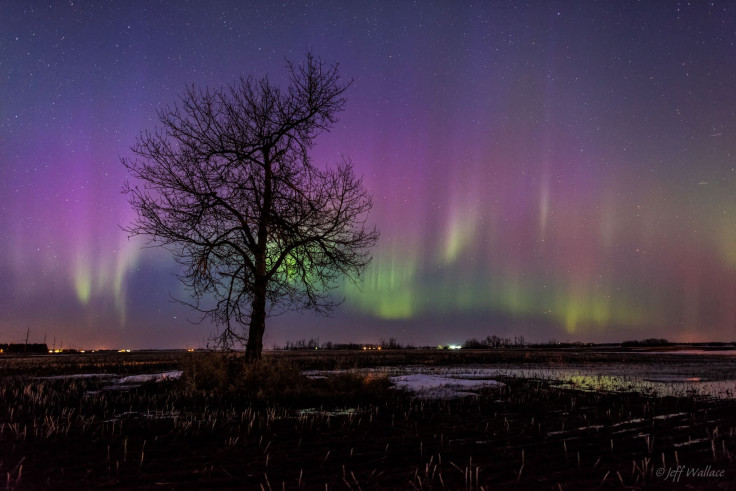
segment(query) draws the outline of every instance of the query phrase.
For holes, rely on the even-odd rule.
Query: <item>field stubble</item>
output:
[[[677,484],[702,489],[729,489],[736,478],[736,404],[732,399],[581,390],[536,378],[500,377],[504,385],[484,388],[475,396],[452,399],[421,399],[391,388],[387,375],[358,368],[411,364],[434,367],[484,363],[503,368],[617,363],[623,365],[696,363],[722,374],[733,369],[733,360],[702,360],[620,354],[511,352],[503,353],[447,353],[426,351],[371,353],[274,353],[257,367],[244,368],[235,357],[225,355],[162,353],[0,359],[3,378],[0,388],[0,475],[6,488],[201,488],[222,487],[253,489],[492,489],[521,487],[537,489],[589,489],[593,488],[668,489]],[[109,381],[105,377],[43,378],[51,375],[88,373],[124,375],[183,369],[182,379],[147,383],[122,390],[101,390]],[[679,466],[687,470],[709,469],[710,475],[692,476],[666,477]],[[343,370],[320,378],[305,378],[303,370]]]

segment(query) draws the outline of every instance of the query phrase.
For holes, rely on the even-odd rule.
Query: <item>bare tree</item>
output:
[[[302,64],[287,63],[291,81],[285,91],[272,83],[268,77],[258,80],[249,77],[232,86],[216,90],[189,88],[176,104],[158,111],[159,129],[142,132],[131,149],[135,157],[121,160],[138,184],[125,183],[124,190],[138,217],[124,229],[131,235],[146,235],[152,245],[166,247],[184,268],[179,278],[191,293],[194,301],[182,301],[213,320],[218,327],[217,342],[226,349],[238,343],[246,344],[246,360],[260,359],[266,317],[286,310],[305,309],[328,314],[337,303],[330,293],[343,275],[355,282],[371,259],[368,251],[378,240],[378,230],[366,226],[365,219],[373,201],[353,172],[352,163],[345,159],[335,168],[317,168],[308,154],[317,136],[336,122],[336,115],[345,105],[344,94],[351,82],[342,82],[336,65],[327,65],[309,53]]]

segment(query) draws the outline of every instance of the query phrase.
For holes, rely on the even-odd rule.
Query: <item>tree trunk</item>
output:
[[[246,349],[246,362],[254,362],[261,359],[263,344],[263,337],[265,330],[267,281],[267,272],[266,257],[269,221],[271,212],[272,200],[272,170],[269,149],[263,149],[264,169],[264,185],[263,200],[259,220],[257,236],[257,249],[255,253],[255,270],[253,290],[254,294],[252,304],[248,338]]]
[[[266,261],[265,246],[257,254],[255,259],[256,273],[253,286],[253,299],[251,305],[251,311],[249,329],[245,355],[247,364],[261,359],[263,343],[263,337],[265,330],[266,308],[267,281],[266,276]],[[260,243],[265,244],[265,239]]]
[[[265,295],[266,291],[265,286],[258,289],[255,293],[252,304],[252,308],[249,327],[248,339],[246,347],[245,356],[246,362],[250,363],[260,360],[262,355],[263,341],[263,337],[265,330],[266,306],[266,300]]]

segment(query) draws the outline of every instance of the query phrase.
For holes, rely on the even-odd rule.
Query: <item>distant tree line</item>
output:
[[[308,340],[302,339],[294,341],[287,341],[283,348],[275,346],[274,345],[274,349],[295,350],[303,350],[310,349],[312,350],[320,348],[319,337],[315,338],[311,338]]]
[[[496,349],[514,347],[524,347],[528,345],[523,335],[511,337],[500,337],[495,335],[491,335],[481,340],[474,338],[466,340],[461,347],[464,349]]]
[[[675,344],[664,338],[649,338],[638,340],[630,340],[619,343],[609,343],[599,344],[579,341],[569,342],[561,342],[554,339],[540,343],[529,343],[523,335],[504,337],[491,335],[482,339],[472,338],[465,341],[460,347],[464,349],[476,349],[480,350],[489,349],[524,348],[582,348],[598,346],[645,347],[668,346]],[[274,345],[272,349],[277,350],[352,350],[375,349],[387,350],[410,349],[415,349],[419,347],[409,344],[400,344],[396,338],[380,339],[379,343],[357,343],[351,342],[345,343],[323,342],[317,337],[308,339],[303,338],[295,341],[288,341],[282,346]],[[731,343],[723,342],[710,342],[708,343],[685,343],[697,346],[736,346],[736,342]],[[440,346],[420,346],[419,349],[448,349],[457,345],[442,345]]]
[[[411,345],[403,345],[398,342],[396,338],[382,339],[377,343],[334,343],[331,341],[320,343],[318,336],[317,338],[303,339],[292,341],[288,341],[282,346],[274,345],[273,350],[313,350],[317,349],[332,350],[361,350],[365,348],[375,349],[379,348],[388,350],[395,349],[416,349]]]
[[[373,349],[389,350],[408,349],[417,349],[416,346],[409,344],[401,344],[396,338],[392,337],[385,339],[381,338],[378,343],[334,343],[330,341],[321,343],[318,337],[317,338],[303,339],[292,341],[288,341],[282,346],[274,345],[273,350],[313,350],[317,349],[332,350],[352,350]],[[501,337],[493,335],[480,340],[474,338],[466,340],[460,348],[467,349],[496,349],[514,347],[519,348],[529,346],[524,337],[525,336]],[[438,348],[435,346],[422,346],[423,349]],[[448,349],[449,345],[439,347]]]
[[[557,340],[553,338],[546,342],[541,343],[531,344],[528,346],[535,347],[544,347],[567,348],[575,348],[590,347],[595,346],[595,343],[580,341],[566,341],[562,342]]]
[[[0,353],[48,353],[48,346],[44,343],[0,343]]]
[[[648,338],[640,340],[631,340],[622,342],[621,345],[623,347],[651,346],[662,346],[671,344],[667,339],[663,338]]]

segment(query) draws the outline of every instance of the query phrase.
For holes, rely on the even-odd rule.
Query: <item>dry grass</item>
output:
[[[385,376],[349,370],[320,379],[305,378],[298,356],[267,356],[262,363],[248,367],[230,355],[196,353],[179,357],[177,366],[185,372],[182,380],[146,384],[130,390],[101,390],[102,379],[38,379],[31,376],[51,371],[41,361],[30,365],[37,372],[4,376],[0,385],[0,470],[7,488],[190,488],[230,487],[244,489],[506,489],[591,489],[595,488],[668,489],[672,484],[656,477],[657,468],[680,465],[725,470],[727,479],[683,480],[682,484],[702,489],[726,489],[736,475],[736,406],[734,401],[585,391],[551,385],[548,381],[507,377],[506,386],[484,389],[478,396],[453,400],[420,400],[391,389]],[[340,357],[329,361],[324,354],[304,362],[309,368],[341,365],[348,368],[372,361],[355,352],[352,363]],[[106,364],[97,359],[96,373],[122,373],[131,359],[115,355]],[[137,367],[171,368],[169,354],[158,360],[152,354],[136,358]],[[66,366],[73,372],[89,361],[47,358],[57,374]],[[403,356],[415,363],[420,360],[412,353]],[[437,359],[429,355],[426,364],[437,364]]]

